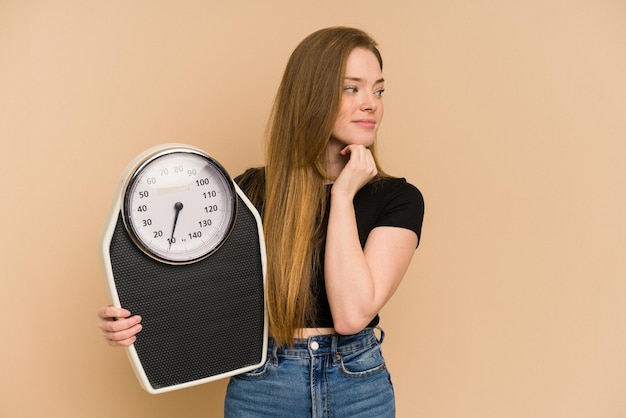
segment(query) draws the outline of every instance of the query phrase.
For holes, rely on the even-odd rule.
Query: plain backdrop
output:
[[[302,38],[323,26],[348,25],[365,29],[378,40],[384,59],[386,117],[379,135],[383,167],[417,185],[425,195],[426,213],[421,244],[400,289],[381,314],[387,337],[383,346],[396,390],[399,417],[458,418],[626,418],[626,29],[626,3],[622,0],[516,0],[294,1],[165,1],[0,0],[0,139],[2,145],[0,223],[1,278],[0,417],[220,417],[226,381],[160,395],[148,395],[139,386],[123,350],[107,347],[96,326],[96,308],[110,302],[98,253],[100,232],[123,168],[141,151],[164,142],[185,142],[206,150],[234,175],[263,162],[263,130],[287,57]]]

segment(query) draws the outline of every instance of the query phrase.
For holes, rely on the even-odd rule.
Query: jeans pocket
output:
[[[246,380],[260,380],[264,378],[269,372],[272,366],[269,355],[265,362],[259,368],[233,376],[235,378]]]
[[[377,344],[361,350],[347,354],[342,354],[340,357],[340,371],[346,376],[355,378],[366,377],[382,372],[386,370],[386,364],[379,345]]]

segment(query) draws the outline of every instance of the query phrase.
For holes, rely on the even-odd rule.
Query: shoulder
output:
[[[235,177],[234,180],[242,191],[254,205],[259,213],[263,214],[264,205],[265,183],[265,171],[263,167],[248,168],[245,172]]]
[[[406,228],[415,232],[420,240],[424,211],[424,199],[419,189],[404,178],[384,177],[369,183],[361,189],[355,198],[355,208],[358,217],[364,222],[371,223],[370,227],[383,226],[390,226]]]
[[[247,169],[242,173],[236,176],[234,179],[235,182],[240,183],[250,182],[259,177],[259,175],[264,173],[264,167],[252,167]]]
[[[367,184],[362,190],[367,195],[371,198],[383,204],[387,202],[400,200],[412,203],[423,208],[424,204],[423,196],[420,190],[414,185],[408,182],[405,178],[391,177],[383,177]]]
[[[252,167],[254,168],[249,168],[242,173],[236,176],[234,180],[241,189],[245,192],[254,186],[259,182],[264,180],[264,167]]]

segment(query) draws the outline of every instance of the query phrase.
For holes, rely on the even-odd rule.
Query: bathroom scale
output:
[[[130,162],[123,173],[113,200],[101,239],[101,253],[109,291],[114,306],[124,308],[142,317],[142,329],[133,345],[126,349],[133,369],[142,387],[153,394],[180,389],[224,378],[260,367],[265,361],[268,329],[265,305],[265,249],[261,218],[255,208],[220,163],[202,150],[186,144],[164,144],[146,150]]]

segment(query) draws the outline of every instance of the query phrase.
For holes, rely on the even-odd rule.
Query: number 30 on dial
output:
[[[127,230],[136,245],[151,257],[164,262],[174,264],[190,263],[201,260],[217,250],[227,237],[232,229],[236,213],[236,196],[232,180],[222,166],[208,155],[194,148],[181,147],[160,150],[140,163],[130,176],[124,190],[123,219]]]

